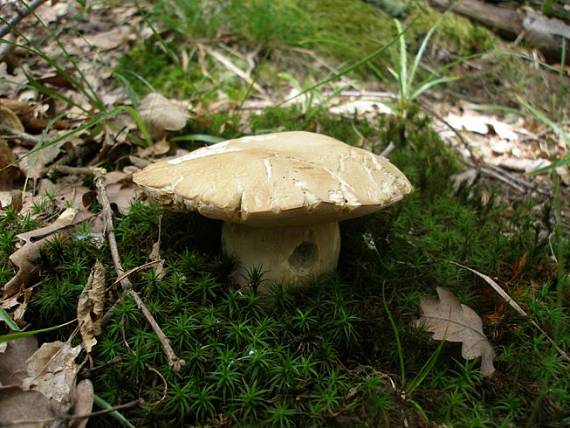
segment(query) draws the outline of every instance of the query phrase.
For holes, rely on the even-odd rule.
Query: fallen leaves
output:
[[[53,426],[85,426],[86,418],[79,419],[71,424],[62,423],[71,420],[69,415],[88,415],[91,411],[94,397],[92,383],[88,380],[83,380],[76,385],[76,377],[80,367],[75,362],[81,346],[72,347],[67,343],[59,342],[45,343],[38,349],[36,337],[28,337],[8,342],[6,350],[0,354],[0,384],[3,388],[0,397],[0,425],[4,423],[33,428],[41,426],[37,421],[53,422]]]
[[[493,363],[494,351],[492,346],[483,331],[481,317],[469,307],[460,303],[456,296],[447,289],[442,287],[437,287],[439,301],[430,296],[422,296],[420,304],[422,314],[415,324],[434,334],[432,338],[436,340],[462,343],[462,357],[469,360],[481,357],[481,375],[485,377],[491,376],[495,370]]]
[[[57,342],[44,343],[27,361],[27,372],[28,376],[24,379],[22,384],[24,388],[40,392],[47,398],[51,398],[59,402],[67,402],[75,384],[75,378],[79,370],[79,366],[75,364],[75,359],[81,350],[81,345],[73,347],[67,342],[55,341]]]
[[[87,353],[91,353],[93,348],[97,342],[96,338],[101,332],[101,318],[103,314],[105,295],[105,267],[97,260],[92,270],[84,289],[78,299],[77,312],[77,316],[79,323],[79,328],[83,343],[83,347]]]
[[[144,98],[139,107],[139,113],[143,122],[153,137],[157,138],[163,136],[168,131],[178,131],[184,128],[188,120],[189,116],[187,109],[157,93],[151,93]]]
[[[434,128],[442,140],[458,150],[465,158],[470,160],[474,157],[486,164],[521,173],[526,173],[551,165],[550,159],[564,156],[567,150],[564,143],[553,138],[545,138],[545,130],[537,131],[533,129],[532,122],[509,114],[503,119],[493,115],[478,111],[479,107],[472,105],[465,105],[449,110],[449,106],[440,106],[443,110],[441,123],[435,123]],[[561,168],[558,172],[565,184],[570,182],[567,178],[568,172],[567,168]],[[552,142],[547,145],[547,140]]]

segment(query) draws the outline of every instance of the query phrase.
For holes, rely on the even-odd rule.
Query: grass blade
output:
[[[433,87],[439,85],[443,83],[454,81],[458,79],[458,77],[449,76],[447,77],[443,77],[428,81],[423,84],[411,95],[410,100],[411,101],[417,98],[423,93]]]
[[[27,331],[21,331],[16,333],[12,333],[0,336],[0,343],[10,342],[11,341],[16,340],[27,337],[33,336],[41,333],[53,331],[59,329],[72,323],[76,322],[76,318],[72,320],[67,322],[59,325],[46,328],[42,329]]]
[[[403,351],[397,326],[387,303],[385,296],[385,282],[383,282],[382,287],[382,300],[384,308],[386,311],[393,333],[395,337],[397,349],[400,368],[401,376],[401,384],[404,385],[406,384],[406,376]]]
[[[416,73],[422,58],[425,50],[427,47],[428,42],[431,37],[437,26],[437,22],[434,26],[432,26],[422,41],[421,45],[416,55],[409,74],[408,81],[408,86],[412,85],[415,78]]]
[[[399,63],[398,80],[400,88],[401,98],[407,99],[408,92],[408,88],[407,83],[408,83],[407,74],[407,50],[405,37],[400,23],[398,19],[394,20],[398,34],[399,48],[399,55],[400,59]]]
[[[395,36],[387,43],[355,63],[342,68],[341,70],[305,89],[299,93],[276,104],[276,106],[280,106],[289,102],[296,98],[338,79],[354,70],[371,61],[390,47],[398,40],[400,36],[404,34],[413,23],[415,19],[407,25],[408,26]]]
[[[14,321],[10,315],[5,309],[1,308],[0,309],[0,320],[5,322],[9,329],[13,331],[22,331],[19,327]]]
[[[176,142],[193,142],[197,141],[200,142],[204,142],[208,144],[216,144],[226,140],[224,138],[207,134],[188,134],[186,135],[178,136],[171,139],[171,141]]]
[[[126,417],[116,410],[113,411],[108,414],[122,425],[129,428],[136,428]],[[112,408],[113,406],[105,400],[96,394],[95,393],[94,398],[95,404],[101,408],[105,410]]]

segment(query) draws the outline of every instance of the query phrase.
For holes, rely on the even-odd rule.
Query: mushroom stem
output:
[[[256,270],[261,270],[264,274],[260,292],[267,292],[271,282],[287,284],[304,285],[316,276],[334,271],[337,265],[340,251],[340,235],[339,226],[337,222],[300,226],[269,228],[255,228],[241,224],[229,223],[225,222],[223,226],[222,233],[222,247],[225,254],[236,257],[240,263],[233,275],[236,282],[243,287],[248,285],[250,274]]]

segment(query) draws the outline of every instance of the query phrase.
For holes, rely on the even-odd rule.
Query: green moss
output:
[[[160,279],[148,272],[136,272],[130,278],[171,342],[175,352],[188,363],[176,374],[168,366],[158,341],[130,298],[120,302],[93,353],[98,376],[93,377],[96,392],[113,404],[142,398],[151,405],[123,411],[134,424],[148,426],[197,425],[212,424],[221,415],[233,426],[324,426],[337,419],[367,426],[400,425],[403,411],[412,421],[420,421],[416,407],[392,390],[391,380],[399,387],[399,358],[381,298],[382,283],[401,338],[408,377],[413,378],[438,345],[410,324],[417,317],[419,297],[433,292],[436,286],[446,286],[485,318],[485,328],[497,350],[497,377],[481,380],[477,362],[464,362],[458,344],[445,344],[433,370],[411,397],[434,422],[457,426],[494,426],[525,423],[542,403],[534,400],[541,394],[551,405],[534,415],[536,425],[559,421],[568,410],[570,384],[559,357],[529,323],[508,309],[491,318],[502,302],[480,279],[448,262],[454,260],[498,278],[540,324],[549,331],[558,328],[561,343],[568,343],[568,312],[556,305],[548,243],[538,239],[531,215],[532,201],[505,206],[492,199],[483,205],[477,186],[469,192],[453,193],[449,176],[460,169],[460,164],[443,145],[424,118],[412,116],[403,129],[401,119],[387,117],[375,123],[332,117],[319,110],[309,118],[294,109],[271,109],[249,120],[253,132],[293,129],[316,129],[354,144],[366,143],[379,152],[389,140],[398,143],[390,159],[410,177],[416,191],[400,203],[375,215],[342,223],[343,248],[337,274],[319,279],[306,289],[287,292],[277,285],[272,291],[273,305],[250,289],[236,290],[227,279],[234,263],[220,256],[220,223],[197,216],[164,212],[156,206],[136,202],[128,215],[117,219],[115,224],[122,258],[130,268],[145,263],[158,236],[158,222],[162,213],[161,253],[165,260],[166,277]],[[106,252],[71,238],[50,247],[41,266],[44,282],[36,291],[28,317],[38,327],[54,319],[66,320],[75,316],[74,307],[80,287],[84,284],[95,256]],[[234,118],[223,115],[203,118],[200,130],[215,135],[220,123]],[[381,257],[369,249],[363,234],[374,241]],[[167,384],[166,399],[159,401],[165,390],[154,369],[160,372]],[[117,299],[118,286],[109,289],[109,300]],[[98,424],[112,426],[112,419],[100,418]]]
[[[379,8],[363,1],[330,0],[326,1],[276,0],[234,0],[227,2],[213,2],[160,0],[148,16],[148,21],[175,34],[175,42],[165,43],[160,37],[154,42],[141,43],[120,59],[116,72],[137,93],[144,94],[153,89],[169,96],[186,99],[199,97],[202,102],[212,99],[218,90],[222,90],[237,102],[245,99],[251,88],[232,73],[228,73],[207,55],[199,62],[197,49],[192,41],[227,37],[231,43],[238,42],[243,47],[261,49],[256,71],[266,78],[264,82],[277,86],[277,72],[267,73],[267,68],[273,69],[276,64],[297,64],[298,52],[292,52],[291,48],[309,49],[331,61],[334,66],[355,63],[391,41],[396,33],[392,19]],[[496,38],[490,32],[452,14],[448,14],[442,17],[434,36],[435,51],[448,51],[458,57],[490,51],[494,46]],[[404,21],[410,53],[418,50],[422,40],[441,15],[421,3],[410,7]],[[395,49],[388,49],[371,62],[379,70],[395,64],[397,57]],[[356,72],[370,80],[371,70],[367,67],[362,67]],[[241,58],[229,56],[243,69],[248,67]],[[182,50],[188,60],[184,70],[178,58],[182,58]],[[436,55],[430,55],[432,64],[440,62]],[[307,72],[299,70],[298,77]],[[204,67],[210,75],[204,76]]]

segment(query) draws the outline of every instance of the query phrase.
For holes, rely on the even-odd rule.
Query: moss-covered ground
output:
[[[531,200],[513,205],[496,202],[493,191],[483,199],[477,186],[454,193],[449,177],[460,169],[458,161],[441,143],[425,118],[415,117],[407,126],[408,141],[393,152],[390,159],[414,182],[415,192],[397,205],[378,214],[342,223],[342,251],[338,272],[292,292],[275,285],[270,304],[251,289],[238,289],[227,280],[234,263],[220,256],[220,224],[198,216],[162,212],[159,207],[138,201],[116,224],[119,248],[126,270],[146,263],[157,236],[162,215],[161,247],[167,276],[159,280],[151,269],[131,276],[133,283],[187,365],[177,374],[168,367],[161,346],[132,301],[124,299],[105,328],[94,353],[94,369],[89,372],[97,394],[112,404],[143,398],[146,405],[123,412],[136,426],[385,426],[420,425],[425,419],[455,427],[496,426],[563,426],[569,410],[570,378],[559,355],[531,325],[509,308],[481,279],[449,262],[454,261],[477,269],[498,279],[540,325],[568,347],[568,313],[556,304],[557,281],[549,243],[537,229]],[[497,373],[490,379],[481,378],[476,361],[463,361],[458,344],[445,344],[432,369],[411,395],[403,395],[437,347],[437,343],[411,323],[418,317],[419,297],[434,292],[436,286],[446,286],[483,317],[485,330],[495,348]],[[41,284],[36,288],[27,319],[36,326],[57,324],[75,318],[76,300],[97,257],[112,271],[107,249],[97,247],[80,227],[71,237],[53,242],[41,258]],[[364,138],[379,151],[399,134],[392,119],[371,123],[316,114],[309,123],[296,109],[272,109],[250,118],[251,129],[310,129],[318,123],[320,131],[356,145]],[[18,231],[32,226],[8,213],[2,216],[2,232],[3,275],[9,271],[6,260]],[[113,426],[117,422],[107,416],[90,421],[95,426]],[[401,340],[401,356],[387,315],[392,315]],[[43,339],[67,338],[71,331],[63,329]],[[109,288],[109,300],[117,298],[117,286]],[[565,240],[563,257],[569,258],[570,243]],[[372,238],[379,253],[369,248]],[[406,372],[399,370],[402,357]]]
[[[296,107],[273,107],[256,114],[208,113],[208,105],[222,93],[238,103],[250,96],[252,88],[210,59],[201,60],[198,44],[225,40],[241,53],[260,47],[253,76],[263,84],[279,87],[278,71],[287,71],[301,82],[322,79],[303,56],[306,49],[331,61],[337,67],[360,60],[394,35],[394,22],[371,2],[272,0],[212,2],[159,0],[146,18],[154,27],[155,37],[134,47],[121,61],[115,72],[136,98],[156,89],[170,97],[189,99],[204,107],[181,134],[205,134],[227,138],[274,131],[301,130],[319,132],[379,153],[392,141],[396,146],[389,159],[408,176],[416,191],[403,201],[374,215],[341,223],[342,249],[338,271],[296,291],[274,284],[270,298],[256,295],[254,287],[239,290],[228,278],[234,263],[220,255],[220,224],[199,216],[167,212],[142,200],[133,204],[128,214],[114,219],[120,255],[126,270],[148,263],[153,244],[159,239],[166,275],[159,279],[152,269],[140,270],[129,277],[186,365],[177,374],[170,369],[158,341],[131,299],[123,299],[94,347],[92,368],[80,372],[93,380],[96,394],[113,405],[143,398],[144,405],[121,411],[135,426],[367,427],[432,426],[473,427],[570,426],[570,377],[567,364],[529,320],[534,320],[565,349],[570,348],[569,296],[562,293],[565,279],[557,265],[570,265],[570,238],[554,234],[550,202],[505,199],[501,188],[486,182],[454,190],[451,176],[463,169],[458,157],[443,145],[426,116],[412,108],[406,117],[384,116],[371,120],[333,116],[319,106],[303,112]],[[443,64],[442,55],[465,59],[473,54],[483,62],[448,90],[480,96],[487,90],[509,104],[534,84],[537,101],[548,95],[548,79],[532,74],[524,60],[499,59],[492,34],[450,14],[443,17],[420,74]],[[25,319],[38,329],[76,318],[77,299],[97,258],[107,267],[108,302],[114,302],[120,293],[106,244],[94,239],[84,227],[77,227],[71,235],[55,241],[43,252],[39,264],[41,281],[35,288]],[[420,296],[434,294],[437,286],[447,287],[482,317],[484,329],[495,350],[496,373],[490,378],[481,378],[478,361],[464,361],[459,344],[446,343],[441,347],[412,322],[418,318]],[[15,247],[16,234],[42,224],[6,211],[0,215],[0,279],[5,283],[14,272],[7,259]],[[419,3],[408,3],[404,11],[390,3],[384,6],[410,27],[406,37],[413,52],[439,15]],[[396,50],[390,49],[350,75],[355,79],[373,77],[380,88],[388,82],[387,66],[396,64]],[[463,264],[495,278],[529,314],[529,319],[516,314],[482,279],[450,262]],[[73,326],[40,336],[41,340],[68,339]],[[89,426],[117,426],[118,422],[109,415],[90,419]],[[554,92],[544,109],[553,112],[566,101]],[[428,371],[421,370],[434,354],[438,357]],[[514,84],[520,75],[529,76],[523,85]],[[464,83],[482,78],[480,88]],[[196,147],[195,143],[178,143],[188,150]],[[241,56],[228,54],[241,67]],[[513,68],[520,74],[501,74]]]

